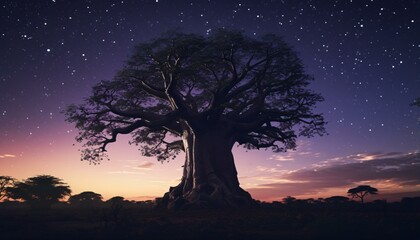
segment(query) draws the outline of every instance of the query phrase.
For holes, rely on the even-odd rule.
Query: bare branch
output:
[[[167,96],[166,95],[164,90],[156,88],[149,84],[147,82],[135,75],[130,75],[130,77],[134,78],[139,81],[140,81],[141,85],[140,85],[143,90],[148,93],[154,96],[164,100],[168,100]]]
[[[106,146],[110,143],[112,143],[116,141],[119,134],[128,134],[139,128],[144,127],[146,127],[152,129],[162,129],[162,127],[168,125],[168,123],[172,122],[177,116],[177,112],[171,112],[164,117],[157,119],[153,121],[147,121],[142,119],[138,120],[127,126],[118,128],[112,129],[111,136],[111,138],[107,138],[101,142],[99,143],[102,144],[101,149],[102,151],[106,151]]]

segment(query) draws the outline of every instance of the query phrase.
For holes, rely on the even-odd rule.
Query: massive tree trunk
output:
[[[231,151],[234,144],[232,133],[224,126],[219,124],[214,126],[207,126],[198,130],[193,130],[189,127],[184,129],[183,136],[184,145],[186,156],[184,167],[182,180],[178,186],[170,188],[169,192],[165,194],[161,202],[162,205],[170,209],[210,208],[222,208],[224,207],[235,208],[252,205],[253,201],[249,193],[242,189],[239,185],[234,159]]]

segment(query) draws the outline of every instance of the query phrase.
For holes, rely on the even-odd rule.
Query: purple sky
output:
[[[259,199],[273,200],[289,195],[306,197],[328,195],[345,195],[348,188],[360,184],[371,184],[384,193],[403,192],[420,192],[420,119],[420,108],[409,106],[420,94],[420,1],[408,1],[351,0],[345,1],[172,1],[168,0],[140,1],[5,1],[0,3],[0,140],[0,175],[9,175],[21,179],[40,174],[52,174],[69,183],[75,193],[91,189],[108,197],[119,194],[126,197],[147,196],[160,196],[181,177],[182,156],[170,163],[160,164],[154,159],[142,157],[134,147],[127,144],[128,138],[110,148],[111,160],[95,167],[79,161],[78,145],[74,145],[75,128],[64,121],[64,116],[60,113],[66,105],[80,102],[90,94],[91,87],[101,79],[111,79],[130,54],[135,44],[157,36],[164,31],[178,28],[185,31],[205,35],[218,28],[242,29],[248,35],[258,37],[265,33],[273,33],[284,36],[285,40],[298,51],[307,71],[316,78],[311,88],[323,95],[326,100],[317,107],[328,122],[328,136],[299,140],[298,151],[276,154],[266,151],[246,151],[234,148],[241,184]]]

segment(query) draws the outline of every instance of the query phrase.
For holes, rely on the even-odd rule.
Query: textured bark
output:
[[[196,131],[189,129],[184,130],[183,135],[186,156],[182,179],[179,185],[175,187],[171,187],[168,193],[163,197],[162,204],[169,209],[211,208],[219,208],[224,207],[235,208],[252,205],[253,201],[249,193],[242,189],[239,184],[238,178],[233,156],[231,150],[235,141],[229,132],[221,126],[213,127],[209,127],[204,130]]]

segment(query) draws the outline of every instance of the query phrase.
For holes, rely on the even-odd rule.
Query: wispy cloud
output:
[[[319,157],[320,153],[313,152],[312,149],[310,142],[301,140],[298,144],[299,148],[295,150],[290,150],[284,153],[280,153],[271,155],[268,160],[285,161],[293,161],[300,158],[305,157]]]
[[[139,163],[138,162],[137,160],[127,160],[123,162],[127,164],[123,165],[123,167],[129,171],[142,170],[147,170],[147,171],[152,169],[152,168],[155,164],[151,162],[147,161],[143,161]]]
[[[402,191],[415,189],[420,190],[420,153],[371,153],[357,154],[350,156],[341,157],[340,159],[330,159],[323,164],[315,165],[310,168],[297,170],[292,172],[281,173],[281,171],[265,171],[265,179],[254,179],[261,182],[257,187],[248,189],[252,194],[264,199],[278,199],[290,195],[308,195],[326,192],[330,189],[342,189],[343,194],[346,194],[347,187],[362,184],[370,184],[390,191]]]
[[[145,161],[141,163],[135,167],[134,168],[134,169],[147,170],[151,170],[152,166],[156,165],[155,164],[151,162]]]
[[[275,167],[268,168],[270,167],[257,166],[256,169],[258,172],[269,173],[279,173],[283,174],[289,172],[286,170],[282,170]]]
[[[291,153],[288,153],[284,155],[273,155],[269,158],[270,160],[283,161],[293,161],[294,159],[294,158]]]
[[[343,158],[349,160],[362,161],[367,161],[379,159],[396,158],[405,156],[408,153],[396,152],[391,152],[387,153],[379,152],[376,152],[372,153],[361,153],[350,155]]]
[[[0,158],[15,158],[16,156],[17,155],[9,154],[2,154],[1,156],[0,154]]]
[[[316,163],[312,165],[315,168],[320,167],[324,167],[332,165],[343,164],[358,162],[375,160],[380,159],[396,158],[403,157],[408,154],[414,154],[418,152],[407,153],[397,152],[382,153],[384,152],[375,152],[373,153],[361,153],[353,154],[346,156],[341,156],[333,158]]]
[[[108,171],[110,172],[106,172],[106,174],[124,174],[137,175],[141,175],[145,174],[143,172],[127,171]]]

